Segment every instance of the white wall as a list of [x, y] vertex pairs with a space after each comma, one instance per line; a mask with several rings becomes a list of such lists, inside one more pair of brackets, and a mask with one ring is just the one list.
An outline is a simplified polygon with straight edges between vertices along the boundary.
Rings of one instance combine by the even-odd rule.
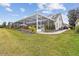
[[59, 15], [56, 20], [55, 23], [55, 29], [58, 30], [59, 30], [59, 28], [63, 27], [63, 22], [62, 15]]

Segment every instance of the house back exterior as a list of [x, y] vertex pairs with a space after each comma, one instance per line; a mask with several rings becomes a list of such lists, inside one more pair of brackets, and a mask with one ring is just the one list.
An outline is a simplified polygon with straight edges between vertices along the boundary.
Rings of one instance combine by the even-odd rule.
[[53, 31], [57, 31], [62, 29], [63, 27], [64, 22], [63, 24], [62, 14], [58, 14], [47, 16], [45, 16], [41, 14], [34, 14], [30, 16], [29, 16], [18, 21], [14, 23], [14, 25], [19, 26], [26, 26], [35, 25], [36, 27], [36, 31], [39, 32], [45, 32], [46, 30], [47, 27], [47, 30]]

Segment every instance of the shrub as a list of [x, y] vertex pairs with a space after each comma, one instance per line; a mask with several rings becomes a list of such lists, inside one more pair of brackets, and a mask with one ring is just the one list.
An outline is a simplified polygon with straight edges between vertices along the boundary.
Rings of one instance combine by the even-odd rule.
[[75, 31], [77, 33], [79, 33], [79, 26], [76, 26]]
[[33, 32], [36, 32], [36, 28], [33, 26], [30, 26], [27, 28]]
[[68, 29], [68, 27], [66, 26], [64, 26], [63, 29]]

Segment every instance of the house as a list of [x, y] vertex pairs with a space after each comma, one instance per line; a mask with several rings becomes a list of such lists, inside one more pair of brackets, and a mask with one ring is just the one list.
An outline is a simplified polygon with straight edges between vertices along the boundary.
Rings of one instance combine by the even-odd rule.
[[63, 23], [64, 25], [63, 21], [62, 16], [61, 14], [57, 14], [48, 16], [45, 16], [41, 14], [33, 14], [33, 15], [26, 17], [14, 23], [16, 26], [21, 26], [22, 24], [27, 26], [34, 25], [35, 25], [37, 33], [38, 32], [42, 32], [43, 30], [43, 32], [48, 31], [57, 31], [62, 29], [63, 27]]
[[79, 26], [79, 19], [77, 19], [76, 22], [76, 26]]
[[76, 23], [76, 26], [79, 26], [79, 11], [77, 11], [77, 19], [75, 23]]
[[64, 24], [63, 22], [62, 15], [60, 14], [54, 14], [56, 15], [52, 15], [48, 16], [52, 19], [53, 19], [55, 26], [55, 30], [58, 30], [62, 28]]

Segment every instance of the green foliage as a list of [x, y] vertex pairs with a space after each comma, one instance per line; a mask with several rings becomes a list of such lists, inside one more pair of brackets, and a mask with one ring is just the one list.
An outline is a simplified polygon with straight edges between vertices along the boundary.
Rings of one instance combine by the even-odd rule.
[[75, 28], [77, 18], [79, 17], [78, 14], [79, 16], [79, 9], [72, 9], [74, 10], [69, 10], [68, 15], [70, 28], [73, 29]]
[[3, 22], [2, 27], [5, 28], [6, 26], [6, 22]]
[[33, 24], [32, 26], [28, 26], [28, 29], [32, 32], [36, 32], [36, 28]]

